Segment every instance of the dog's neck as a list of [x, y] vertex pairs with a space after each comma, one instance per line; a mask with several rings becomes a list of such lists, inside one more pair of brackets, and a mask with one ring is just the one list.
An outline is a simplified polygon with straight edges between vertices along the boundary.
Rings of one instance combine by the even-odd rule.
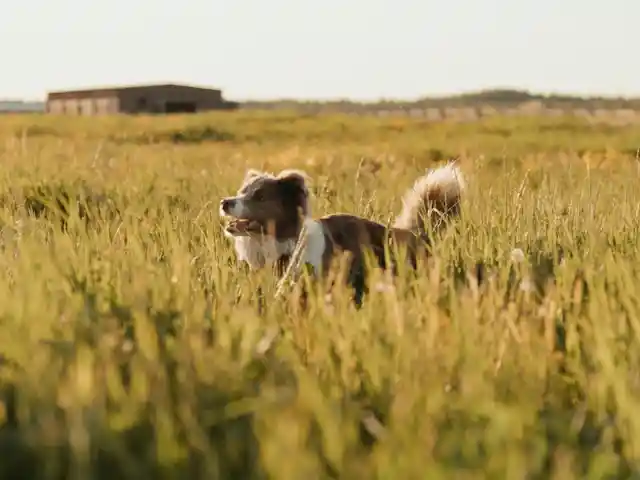
[[297, 216], [292, 219], [287, 221], [280, 221], [275, 224], [275, 237], [278, 241], [285, 242], [292, 240], [296, 241], [298, 239], [304, 223], [304, 220]]
[[248, 236], [237, 236], [233, 237], [238, 260], [247, 262], [253, 270], [261, 268], [286, 263], [288, 258], [293, 254], [303, 226], [303, 222], [297, 218], [295, 222], [279, 222], [275, 224], [275, 230], [272, 235], [267, 234]]

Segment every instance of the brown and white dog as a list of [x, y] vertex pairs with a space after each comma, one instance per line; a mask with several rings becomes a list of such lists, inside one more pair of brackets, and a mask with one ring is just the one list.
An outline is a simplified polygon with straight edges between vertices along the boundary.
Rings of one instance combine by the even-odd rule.
[[323, 278], [327, 274], [334, 259], [344, 253], [348, 253], [347, 281], [355, 290], [355, 303], [360, 306], [365, 289], [365, 252], [372, 251], [380, 269], [397, 268], [397, 256], [388, 256], [399, 247], [406, 249], [406, 258], [413, 269], [417, 267], [417, 257], [427, 252], [431, 234], [446, 226], [450, 219], [459, 215], [461, 195], [465, 186], [461, 173], [454, 163], [449, 163], [419, 178], [404, 196], [402, 210], [391, 227], [356, 215], [337, 213], [315, 219], [311, 216], [307, 178], [303, 171], [285, 170], [277, 175], [249, 169], [236, 196], [221, 199], [220, 216], [230, 219], [224, 234], [233, 239], [238, 259], [247, 263], [252, 270], [268, 266], [279, 266], [281, 272], [290, 260], [304, 225], [306, 240], [300, 263], [312, 266], [316, 277]]

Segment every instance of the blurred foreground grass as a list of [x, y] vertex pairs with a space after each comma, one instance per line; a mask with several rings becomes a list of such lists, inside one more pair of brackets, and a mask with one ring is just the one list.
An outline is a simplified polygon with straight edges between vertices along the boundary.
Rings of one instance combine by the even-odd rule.
[[[79, 119], [29, 116], [0, 118], [1, 198], [0, 369], [0, 478], [289, 478], [629, 478], [640, 473], [640, 272], [638, 128], [594, 125], [571, 119], [493, 119], [473, 124], [433, 124], [412, 120], [241, 113], [185, 117]], [[353, 212], [385, 221], [399, 211], [401, 196], [418, 175], [451, 156], [459, 156], [469, 184], [462, 220], [437, 244], [435, 261], [416, 278], [402, 277], [394, 289], [372, 293], [357, 313], [339, 292], [329, 308], [320, 294], [305, 315], [294, 314], [285, 301], [268, 303], [266, 314], [258, 316], [255, 293], [259, 285], [271, 296], [274, 280], [265, 274], [248, 276], [237, 268], [230, 244], [222, 235], [216, 207], [221, 196], [234, 192], [248, 167], [305, 169], [314, 179], [313, 211], [318, 215], [334, 211]], [[73, 209], [63, 227], [55, 215], [32, 215], [79, 198], [88, 222]], [[489, 266], [491, 276], [479, 287], [464, 277], [479, 261]], [[272, 327], [282, 327], [285, 337], [264, 349]], [[526, 262], [514, 266], [509, 255], [515, 246], [525, 251]]]

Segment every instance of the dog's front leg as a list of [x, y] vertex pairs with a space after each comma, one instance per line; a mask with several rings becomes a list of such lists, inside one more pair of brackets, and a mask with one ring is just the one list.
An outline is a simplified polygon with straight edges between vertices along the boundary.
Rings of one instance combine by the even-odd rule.
[[318, 277], [312, 264], [304, 263], [296, 270], [295, 277], [293, 300], [297, 308], [295, 309], [297, 313], [301, 313], [307, 311], [309, 303], [309, 297], [310, 289], [314, 287]]

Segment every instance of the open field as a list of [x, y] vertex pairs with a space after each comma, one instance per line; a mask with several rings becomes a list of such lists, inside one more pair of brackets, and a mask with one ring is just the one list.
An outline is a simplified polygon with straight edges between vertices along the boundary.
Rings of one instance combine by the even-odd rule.
[[[187, 117], [59, 118], [48, 116], [0, 117], [1, 200], [0, 367], [0, 478], [139, 479], [147, 478], [402, 479], [475, 478], [639, 478], [640, 472], [640, 232], [640, 126], [590, 125], [586, 120], [562, 118], [524, 119], [494, 117], [478, 123], [431, 123], [410, 118], [324, 117], [239, 112]], [[404, 274], [393, 289], [372, 293], [357, 313], [339, 291], [330, 311], [319, 294], [305, 315], [294, 314], [285, 301], [269, 301], [264, 315], [258, 316], [255, 293], [259, 285], [271, 296], [275, 288], [269, 275], [247, 276], [237, 268], [231, 246], [221, 233], [218, 199], [236, 190], [247, 168], [304, 168], [313, 178], [313, 210], [316, 215], [342, 210], [386, 221], [399, 211], [401, 195], [424, 170], [457, 155], [469, 186], [463, 205], [463, 218], [437, 243], [434, 263], [416, 279]], [[58, 218], [28, 215], [24, 203], [41, 211], [62, 194], [83, 199], [88, 222], [71, 213], [63, 230]], [[491, 267], [493, 276], [479, 287], [464, 277], [480, 261]], [[265, 348], [265, 337], [277, 324], [284, 336]], [[526, 261], [515, 266], [509, 257], [514, 246], [525, 251]]]

